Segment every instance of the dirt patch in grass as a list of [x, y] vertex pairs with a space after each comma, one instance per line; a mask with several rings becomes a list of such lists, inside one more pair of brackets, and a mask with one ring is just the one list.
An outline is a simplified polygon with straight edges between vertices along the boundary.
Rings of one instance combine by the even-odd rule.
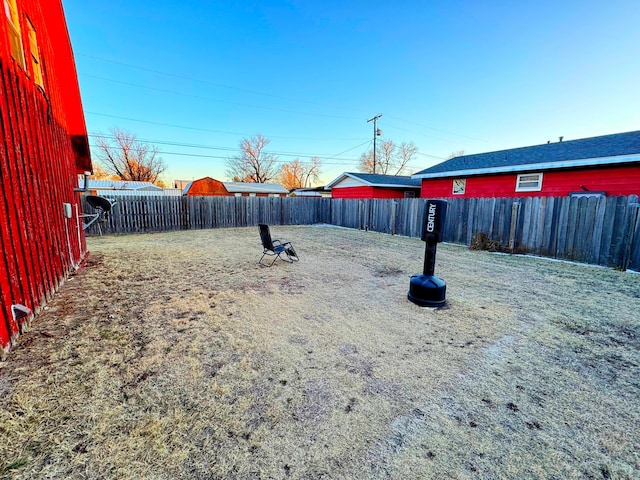
[[257, 228], [210, 230], [88, 239], [92, 257], [86, 268], [64, 285], [0, 369], [0, 475], [4, 478], [190, 478], [296, 479], [523, 478], [638, 478], [640, 474], [640, 325], [640, 276], [611, 270], [479, 252], [448, 245], [439, 245], [436, 273], [447, 281], [448, 308], [435, 311], [418, 307], [406, 299], [410, 276], [422, 270], [424, 243], [415, 239], [318, 226], [271, 228], [275, 236], [293, 241], [302, 261], [265, 268], [255, 265], [261, 252]]

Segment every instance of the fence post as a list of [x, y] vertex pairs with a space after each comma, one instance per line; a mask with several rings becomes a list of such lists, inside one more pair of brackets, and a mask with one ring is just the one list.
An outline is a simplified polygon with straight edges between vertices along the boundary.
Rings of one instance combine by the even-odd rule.
[[519, 216], [520, 206], [520, 202], [513, 202], [512, 207], [512, 211], [510, 228], [509, 241], [509, 249], [512, 253], [515, 248], [515, 243]]
[[391, 204], [391, 213], [390, 218], [391, 216], [390, 223], [390, 232], [392, 237], [395, 233], [396, 213], [397, 203], [396, 201], [392, 201]]
[[635, 239], [635, 234], [638, 229], [638, 225], [640, 209], [640, 203], [636, 203], [629, 204], [630, 212], [630, 220], [628, 232], [626, 242], [622, 265], [621, 267], [623, 271], [626, 271], [628, 268], [632, 253]]

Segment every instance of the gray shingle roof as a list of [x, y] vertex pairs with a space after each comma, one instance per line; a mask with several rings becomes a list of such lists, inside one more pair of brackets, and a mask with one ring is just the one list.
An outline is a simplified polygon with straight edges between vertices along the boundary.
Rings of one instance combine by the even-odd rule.
[[374, 174], [355, 172], [345, 172], [327, 185], [325, 188], [328, 189], [340, 182], [347, 177], [351, 177], [357, 179], [370, 186], [381, 187], [420, 187], [422, 182], [418, 179], [415, 179], [409, 176], [400, 176], [390, 175]]
[[640, 162], [640, 158], [632, 157], [640, 155], [640, 131], [629, 132], [575, 140], [558, 142], [540, 145], [479, 154], [459, 156], [418, 172], [412, 176], [416, 179], [423, 178], [533, 170], [538, 170], [618, 163]]

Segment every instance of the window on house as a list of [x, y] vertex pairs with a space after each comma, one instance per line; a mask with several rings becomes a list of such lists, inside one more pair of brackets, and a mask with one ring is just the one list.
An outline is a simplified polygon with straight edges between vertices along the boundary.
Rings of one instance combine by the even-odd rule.
[[414, 191], [405, 191], [404, 194], [404, 198], [415, 198], [416, 194], [416, 192]]
[[578, 191], [576, 192], [571, 192], [570, 191], [569, 196], [573, 198], [591, 197], [595, 197], [599, 198], [607, 196], [605, 191]]
[[532, 174], [519, 174], [517, 177], [516, 188], [516, 192], [520, 192], [541, 191], [542, 185], [543, 173], [534, 173]]
[[465, 193], [466, 187], [466, 179], [455, 179], [453, 180], [453, 184], [452, 193], [455, 195], [461, 195]]
[[34, 82], [38, 85], [44, 88], [44, 84], [43, 80], [41, 60], [36, 35], [36, 31], [31, 22], [27, 17], [28, 38], [29, 42], [31, 63]]
[[25, 61], [22, 43], [19, 18], [16, 2], [16, 0], [3, 0], [5, 13], [8, 21], [9, 40], [12, 55], [22, 68], [25, 68]]

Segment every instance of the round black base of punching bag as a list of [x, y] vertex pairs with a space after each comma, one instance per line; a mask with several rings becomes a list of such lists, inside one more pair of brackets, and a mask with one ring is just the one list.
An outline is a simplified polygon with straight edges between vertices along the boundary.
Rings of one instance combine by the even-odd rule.
[[408, 299], [412, 302], [420, 306], [427, 307], [443, 307], [446, 303], [446, 283], [439, 277], [431, 275], [420, 274], [411, 277], [410, 284], [410, 288], [408, 294]]

